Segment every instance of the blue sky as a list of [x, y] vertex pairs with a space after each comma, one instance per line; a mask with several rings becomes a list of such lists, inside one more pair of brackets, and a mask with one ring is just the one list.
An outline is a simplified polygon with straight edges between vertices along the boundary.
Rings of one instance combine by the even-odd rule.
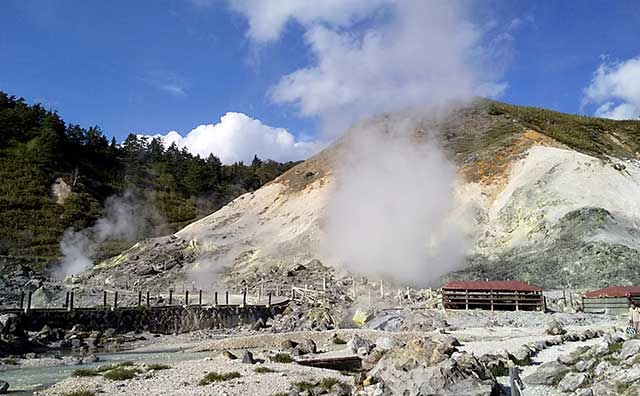
[[[323, 27], [338, 35], [361, 34], [385, 22], [387, 14], [358, 6], [337, 6], [335, 11], [288, 9], [283, 0], [266, 12], [250, 0], [224, 0], [72, 1], [3, 0], [0, 6], [0, 90], [38, 102], [58, 111], [66, 121], [86, 126], [99, 125], [107, 135], [123, 139], [128, 133], [161, 134], [174, 130], [184, 135], [200, 124], [216, 124], [226, 112], [241, 112], [261, 125], [242, 119], [240, 125], [266, 126], [284, 128], [298, 140], [318, 139], [325, 120], [336, 118], [341, 109], [359, 114], [386, 109], [387, 103], [378, 103], [370, 108], [361, 102], [332, 107], [316, 96], [309, 97], [296, 86], [283, 89], [274, 97], [274, 91], [283, 77], [321, 62], [323, 58], [342, 53], [318, 48]], [[602, 105], [616, 106], [623, 102], [635, 109], [635, 91], [621, 97], [606, 91], [615, 91], [619, 65], [640, 55], [640, 8], [637, 1], [556, 1], [518, 2], [491, 0], [464, 4], [464, 18], [482, 32], [479, 43], [459, 45], [491, 48], [482, 54], [491, 59], [489, 67], [474, 69], [470, 80], [490, 70], [497, 74], [491, 78], [504, 88], [492, 91], [497, 99], [513, 103], [549, 108], [565, 112], [593, 114]], [[583, 107], [584, 93], [599, 67], [603, 73], [589, 104]], [[282, 17], [277, 28], [271, 29], [274, 15]], [[349, 21], [341, 20], [340, 13], [354, 13]], [[636, 83], [634, 69], [628, 69], [632, 85]], [[600, 108], [600, 114], [607, 114], [607, 108]]]

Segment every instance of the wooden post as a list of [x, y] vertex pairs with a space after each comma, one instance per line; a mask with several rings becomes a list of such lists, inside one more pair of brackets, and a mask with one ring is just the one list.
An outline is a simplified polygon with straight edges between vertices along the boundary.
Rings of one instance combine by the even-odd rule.
[[247, 291], [246, 288], [243, 292], [243, 300], [242, 304], [244, 308], [246, 305], [246, 301]]
[[138, 292], [138, 306], [139, 308], [142, 304], [142, 292], [140, 289]]
[[187, 290], [185, 290], [185, 306], [189, 306], [189, 291]]
[[[68, 310], [71, 311], [73, 311], [74, 307], [74, 291], [72, 291], [70, 292], [69, 305]], [[30, 302], [29, 300], [29, 304], [30, 306]]]
[[173, 295], [173, 289], [170, 289], [169, 292], [169, 305], [172, 305]]
[[467, 291], [465, 288], [465, 310], [468, 310], [469, 308], [468, 289]]
[[517, 289], [515, 292], [515, 303], [516, 311], [519, 311], [519, 295]]
[[225, 294], [226, 294], [225, 297], [226, 305], [229, 305], [229, 291], [226, 291]]
[[147, 289], [146, 296], [146, 303], [147, 307], [150, 306], [150, 293]]
[[105, 290], [103, 290], [103, 307], [107, 308], [107, 291]]
[[31, 308], [32, 292], [29, 290], [27, 294], [27, 304], [25, 308], [25, 312], [27, 313], [29, 312]]
[[268, 305], [266, 306], [270, 307], [272, 302], [272, 294], [273, 293], [269, 292], [268, 297]]
[[218, 293], [216, 290], [214, 293], [214, 306], [217, 306], [218, 304]]
[[[117, 309], [118, 303], [118, 291], [115, 291], [114, 296], [114, 303], [113, 308], [114, 310]], [[72, 294], [72, 300], [73, 298], [73, 292]], [[73, 306], [73, 301], [72, 304]]]
[[202, 290], [199, 290], [199, 306], [202, 306]]
[[69, 305], [69, 298], [70, 294], [68, 290], [65, 295], [65, 299], [64, 308], [67, 309]]
[[295, 290], [293, 285], [291, 288], [291, 297], [292, 301], [295, 301]]
[[490, 297], [491, 311], [494, 311], [494, 301], [493, 290], [490, 290]]
[[509, 368], [509, 379], [511, 392], [511, 396], [521, 396], [519, 385], [520, 385], [519, 370], [517, 366], [513, 365], [512, 364]]
[[19, 309], [22, 311], [24, 308], [24, 296], [25, 298], [24, 290], [21, 290], [19, 306]]
[[569, 302], [572, 309], [573, 307], [573, 299], [571, 289], [568, 290], [569, 298]]
[[356, 286], [355, 277], [356, 276], [352, 277], [352, 296], [355, 301], [356, 295]]
[[566, 299], [566, 292], [564, 288], [563, 290], [563, 300], [565, 307], [567, 302]]

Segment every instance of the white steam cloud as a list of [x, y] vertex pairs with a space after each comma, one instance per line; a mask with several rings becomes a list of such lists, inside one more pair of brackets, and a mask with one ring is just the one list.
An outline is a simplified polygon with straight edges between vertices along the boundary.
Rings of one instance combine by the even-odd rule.
[[456, 170], [434, 142], [419, 141], [414, 132], [415, 123], [405, 118], [391, 122], [381, 121], [353, 129], [347, 136], [344, 143], [348, 151], [336, 165], [337, 181], [333, 188], [328, 208], [329, 215], [323, 249], [329, 260], [339, 262], [355, 273], [387, 278], [413, 285], [431, 285], [442, 275], [459, 266], [464, 255], [464, 241], [454, 224], [449, 224], [449, 214], [455, 207], [453, 196]]
[[418, 104], [437, 103], [465, 98], [471, 95], [498, 95], [504, 88], [504, 84], [494, 82], [495, 76], [485, 62], [491, 54], [482, 47], [482, 31], [467, 20], [468, 9], [459, 1], [433, 1], [423, 0], [383, 1], [330, 0], [307, 2], [294, 1], [240, 0], [231, 2], [233, 8], [245, 14], [249, 22], [249, 36], [262, 43], [278, 37], [287, 22], [291, 20], [299, 23], [306, 29], [304, 37], [315, 62], [311, 65], [284, 76], [272, 90], [271, 97], [276, 103], [295, 103], [303, 116], [319, 116], [323, 122], [325, 131], [339, 132], [363, 117]]
[[63, 258], [59, 266], [53, 270], [52, 276], [58, 279], [62, 279], [70, 275], [78, 274], [93, 265], [93, 259], [100, 245], [108, 239], [119, 239], [132, 240], [144, 232], [148, 231], [150, 227], [159, 228], [164, 222], [160, 215], [154, 210], [152, 205], [148, 205], [130, 191], [126, 191], [122, 196], [113, 196], [108, 198], [105, 203], [105, 216], [97, 221], [92, 227], [77, 231], [70, 228], [65, 231], [60, 242], [60, 248]]
[[[303, 116], [319, 117], [326, 132], [341, 131], [346, 126], [364, 117], [407, 108], [437, 108], [439, 114], [450, 105], [463, 103], [476, 95], [496, 96], [506, 87], [492, 70], [504, 70], [504, 66], [491, 68], [490, 59], [496, 52], [484, 47], [483, 30], [471, 21], [470, 2], [426, 0], [319, 0], [311, 2], [272, 0], [230, 0], [232, 8], [246, 16], [249, 26], [248, 36], [259, 44], [279, 39], [289, 22], [298, 23], [304, 30], [304, 38], [313, 59], [310, 65], [283, 76], [270, 92], [273, 102], [296, 105]], [[417, 124], [408, 116], [379, 118], [351, 130], [340, 142], [340, 153], [334, 168], [336, 180], [329, 199], [325, 239], [322, 243], [325, 258], [342, 264], [356, 273], [389, 277], [399, 281], [420, 285], [432, 283], [441, 275], [460, 266], [465, 252], [462, 233], [454, 222], [448, 221], [456, 206], [454, 197], [455, 169], [435, 143], [435, 131], [423, 131], [429, 138], [416, 139]]]
[[191, 153], [205, 158], [212, 154], [218, 157], [222, 163], [231, 164], [239, 161], [250, 162], [256, 154], [263, 159], [269, 159], [282, 162], [294, 160], [306, 159], [324, 147], [325, 143], [318, 141], [302, 141], [296, 140], [295, 136], [285, 129], [272, 127], [265, 124], [242, 113], [229, 112], [220, 118], [220, 123], [214, 124], [200, 125], [183, 137], [177, 131], [172, 131], [164, 135], [157, 135], [151, 136], [139, 135], [139, 137], [152, 138], [160, 138], [164, 146], [168, 147], [174, 143], [180, 148], [185, 148]]
[[640, 118], [640, 56], [621, 62], [611, 63], [603, 62], [596, 71], [590, 84], [584, 91], [583, 104], [587, 104], [592, 103], [598, 105], [594, 115], [600, 117], [616, 119], [636, 119]]

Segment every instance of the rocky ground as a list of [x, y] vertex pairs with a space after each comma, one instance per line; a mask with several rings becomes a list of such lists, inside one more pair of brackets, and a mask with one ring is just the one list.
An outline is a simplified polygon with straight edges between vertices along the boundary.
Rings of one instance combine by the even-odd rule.
[[[158, 395], [173, 394], [268, 395], [415, 395], [452, 395], [487, 396], [508, 394], [508, 382], [504, 376], [512, 363], [524, 368], [525, 396], [561, 394], [563, 388], [581, 395], [608, 395], [596, 384], [607, 380], [615, 389], [632, 388], [634, 370], [640, 370], [640, 360], [636, 359], [636, 341], [627, 339], [617, 328], [625, 324], [614, 317], [565, 312], [546, 314], [535, 312], [444, 311], [438, 309], [416, 309], [410, 305], [393, 309], [371, 309], [362, 327], [333, 324], [307, 312], [324, 309], [322, 305], [296, 304], [290, 310], [268, 322], [266, 328], [258, 329], [248, 327], [225, 333], [206, 331], [155, 337], [151, 334], [135, 335], [106, 335], [95, 337], [79, 329], [61, 334], [63, 339], [78, 339], [87, 359], [92, 359], [94, 338], [105, 338], [96, 345], [109, 345], [108, 340], [131, 337], [138, 340], [130, 344], [142, 352], [150, 350], [185, 348], [207, 354], [207, 358], [169, 363], [170, 368], [161, 369], [138, 362], [134, 366], [99, 370], [84, 376], [71, 377], [41, 392], [46, 395], [59, 396], [78, 390], [86, 390], [95, 394]], [[75, 364], [82, 368], [83, 358], [57, 358], [34, 356], [16, 356], [4, 362], [29, 367], [39, 364]], [[361, 367], [335, 370], [304, 366], [305, 362], [336, 357], [359, 359]], [[301, 326], [290, 331], [279, 325], [297, 320]], [[557, 378], [557, 373], [544, 374], [551, 367], [569, 378]], [[27, 334], [27, 339], [39, 339], [44, 335]], [[211, 384], [199, 384], [210, 373]], [[588, 379], [572, 378], [585, 372]], [[575, 382], [580, 382], [572, 389], [568, 387]], [[562, 360], [568, 354], [574, 357]]]

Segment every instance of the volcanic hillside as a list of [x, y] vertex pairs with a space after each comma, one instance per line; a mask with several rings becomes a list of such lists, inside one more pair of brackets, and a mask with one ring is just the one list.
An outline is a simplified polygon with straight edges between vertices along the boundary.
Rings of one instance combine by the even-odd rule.
[[[439, 130], [438, 139], [458, 168], [458, 200], [465, 213], [467, 238], [471, 241], [464, 270], [447, 275], [459, 278], [517, 279], [551, 287], [569, 284], [576, 288], [640, 282], [640, 234], [636, 226], [640, 221], [640, 164], [637, 160], [640, 149], [640, 121], [616, 121], [564, 114], [541, 109], [515, 106], [487, 100], [479, 100], [436, 120], [426, 112], [422, 118], [413, 116], [416, 141], [424, 140], [425, 131]], [[181, 279], [203, 283], [219, 281], [251, 283], [266, 278], [279, 278], [301, 268], [334, 266], [322, 259], [319, 249], [329, 191], [334, 179], [332, 167], [343, 151], [357, 144], [357, 131], [383, 130], [405, 115], [398, 113], [374, 118], [360, 124], [324, 151], [295, 167], [255, 192], [243, 195], [218, 211], [184, 228], [172, 236], [147, 240], [82, 274], [79, 278], [92, 283], [134, 281], [146, 287], [160, 288]]]

